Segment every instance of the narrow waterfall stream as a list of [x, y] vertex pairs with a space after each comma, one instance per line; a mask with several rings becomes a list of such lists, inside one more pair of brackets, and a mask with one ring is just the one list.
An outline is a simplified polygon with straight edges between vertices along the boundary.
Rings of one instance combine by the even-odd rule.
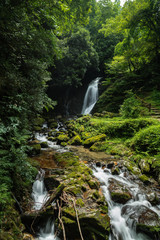
[[[123, 173], [122, 172], [119, 176], [117, 175], [113, 175], [111, 174], [109, 169], [103, 170], [103, 169], [99, 167], [94, 167], [96, 168], [92, 171], [94, 172], [94, 176], [101, 182], [102, 186], [103, 193], [108, 203], [109, 215], [111, 219], [111, 224], [112, 232], [110, 235], [109, 240], [151, 240], [151, 238], [145, 234], [139, 233], [136, 232], [136, 224], [135, 219], [133, 216], [136, 212], [140, 211], [141, 207], [144, 207], [149, 210], [153, 211], [160, 216], [160, 211], [159, 206], [153, 207], [149, 201], [147, 201], [146, 194], [142, 193], [138, 185], [130, 181], [125, 178]], [[124, 204], [119, 204], [114, 202], [111, 198], [111, 196], [108, 188], [110, 183], [110, 179], [114, 179], [123, 184], [129, 188], [132, 194], [133, 198], [123, 205]]]
[[[33, 210], [37, 211], [41, 209], [46, 201], [48, 200], [49, 196], [49, 195], [45, 187], [44, 181], [45, 171], [42, 169], [40, 169], [37, 176], [32, 188], [32, 193], [31, 195], [34, 201], [33, 208]], [[51, 218], [49, 218], [46, 223], [44, 227], [40, 228], [39, 233], [38, 231], [36, 240], [59, 240], [59, 239], [56, 235], [55, 237], [54, 222]]]
[[98, 99], [98, 85], [100, 78], [101, 77], [98, 77], [90, 83], [87, 90], [85, 95], [82, 109], [81, 114], [86, 115], [84, 114], [89, 114], [92, 110], [96, 103]]

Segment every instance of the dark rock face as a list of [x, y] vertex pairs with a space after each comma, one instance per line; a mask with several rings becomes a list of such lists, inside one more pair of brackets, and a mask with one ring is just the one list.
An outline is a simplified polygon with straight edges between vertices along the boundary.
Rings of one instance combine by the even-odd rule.
[[44, 178], [44, 181], [47, 191], [52, 191], [55, 189], [53, 188], [57, 188], [59, 186], [60, 182], [57, 180], [51, 177], [48, 177]]
[[114, 163], [115, 162], [109, 162], [111, 163], [107, 164], [107, 168], [111, 169], [112, 167], [113, 169]]
[[119, 203], [124, 204], [129, 200], [133, 197], [132, 196], [128, 188], [128, 187], [125, 186], [119, 182], [114, 179], [110, 179], [109, 192], [110, 190], [111, 197], [113, 201]]

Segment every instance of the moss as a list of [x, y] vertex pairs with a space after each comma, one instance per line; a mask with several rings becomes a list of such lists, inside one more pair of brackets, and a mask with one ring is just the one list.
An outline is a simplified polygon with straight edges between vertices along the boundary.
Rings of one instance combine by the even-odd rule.
[[111, 192], [111, 196], [112, 200], [118, 203], [122, 203], [125, 204], [128, 200], [132, 199], [131, 198], [130, 194], [123, 192], [124, 193], [115, 192]]
[[146, 184], [150, 184], [151, 183], [149, 178], [144, 174], [142, 175], [141, 176], [140, 174], [139, 179]]
[[40, 117], [37, 118], [33, 120], [35, 121], [33, 121], [35, 126], [39, 126], [42, 127], [42, 126], [45, 121], [46, 120]]
[[76, 200], [76, 205], [80, 206], [81, 207], [85, 206], [85, 205], [82, 199], [80, 198]]
[[106, 214], [108, 214], [108, 206], [103, 205], [99, 207], [101, 208], [100, 209], [101, 213]]
[[56, 141], [56, 137], [48, 137], [48, 140], [54, 142]]
[[42, 128], [38, 126], [34, 126], [34, 131], [38, 132], [42, 130]]
[[95, 201], [96, 200], [100, 198], [100, 195], [98, 191], [97, 190], [93, 192], [92, 197]]
[[100, 184], [98, 184], [100, 183], [95, 180], [90, 179], [92, 180], [87, 181], [90, 188], [93, 189], [99, 189]]
[[67, 142], [69, 139], [68, 135], [64, 134], [60, 134], [57, 138], [58, 142]]
[[69, 140], [68, 144], [71, 145], [82, 145], [82, 141], [79, 135], [74, 136], [72, 139]]
[[48, 148], [48, 143], [46, 142], [42, 142], [40, 143], [41, 147], [42, 148]]
[[83, 146], [89, 147], [95, 143], [96, 142], [98, 142], [103, 140], [107, 137], [106, 136], [105, 134], [99, 134], [101, 135], [97, 135], [97, 136], [86, 139], [83, 144], [85, 145]]
[[60, 145], [64, 147], [68, 146], [67, 145], [67, 143], [65, 142], [61, 142]]
[[34, 155], [40, 154], [41, 149], [41, 145], [39, 144], [34, 144], [30, 147], [32, 147], [31, 154]]
[[150, 236], [153, 240], [160, 239], [160, 226], [150, 226], [143, 224], [137, 224], [137, 231], [141, 231], [145, 233]]

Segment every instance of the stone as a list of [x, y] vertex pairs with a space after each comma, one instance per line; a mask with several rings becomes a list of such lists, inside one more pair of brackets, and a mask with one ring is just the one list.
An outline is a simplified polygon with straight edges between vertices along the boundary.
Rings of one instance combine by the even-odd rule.
[[142, 173], [148, 173], [150, 170], [150, 166], [148, 162], [146, 161], [148, 160], [142, 159], [141, 159], [139, 163], [139, 165], [141, 169]]
[[124, 204], [132, 198], [131, 192], [129, 191], [128, 187], [114, 179], [110, 179], [109, 182], [110, 184], [108, 189], [109, 189], [111, 196], [112, 200], [115, 202], [119, 203]]
[[82, 141], [79, 135], [77, 135], [75, 136], [69, 140], [68, 144], [71, 145], [82, 145]]
[[113, 168], [114, 164], [114, 162], [111, 162], [107, 164], [107, 168], [109, 169]]
[[99, 167], [101, 167], [102, 163], [101, 165], [101, 162], [96, 162], [96, 166]]
[[111, 169], [111, 173], [114, 175], [119, 175], [120, 173], [120, 171], [118, 167], [115, 167]]
[[40, 143], [41, 147], [42, 148], [48, 148], [48, 143], [46, 142], [42, 142]]

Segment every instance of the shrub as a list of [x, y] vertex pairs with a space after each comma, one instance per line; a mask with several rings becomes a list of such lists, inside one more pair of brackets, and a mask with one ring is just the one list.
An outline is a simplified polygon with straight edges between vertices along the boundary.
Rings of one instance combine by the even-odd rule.
[[133, 138], [131, 141], [131, 147], [135, 149], [136, 151], [140, 151], [147, 152], [152, 154], [156, 154], [156, 153], [160, 152], [160, 125], [156, 126], [151, 126], [138, 132]]
[[137, 118], [143, 115], [142, 113], [144, 109], [141, 105], [141, 104], [140, 100], [137, 99], [135, 95], [135, 94], [130, 91], [129, 93], [128, 91], [128, 98], [124, 100], [123, 104], [121, 106], [120, 111], [120, 115], [124, 118]]

